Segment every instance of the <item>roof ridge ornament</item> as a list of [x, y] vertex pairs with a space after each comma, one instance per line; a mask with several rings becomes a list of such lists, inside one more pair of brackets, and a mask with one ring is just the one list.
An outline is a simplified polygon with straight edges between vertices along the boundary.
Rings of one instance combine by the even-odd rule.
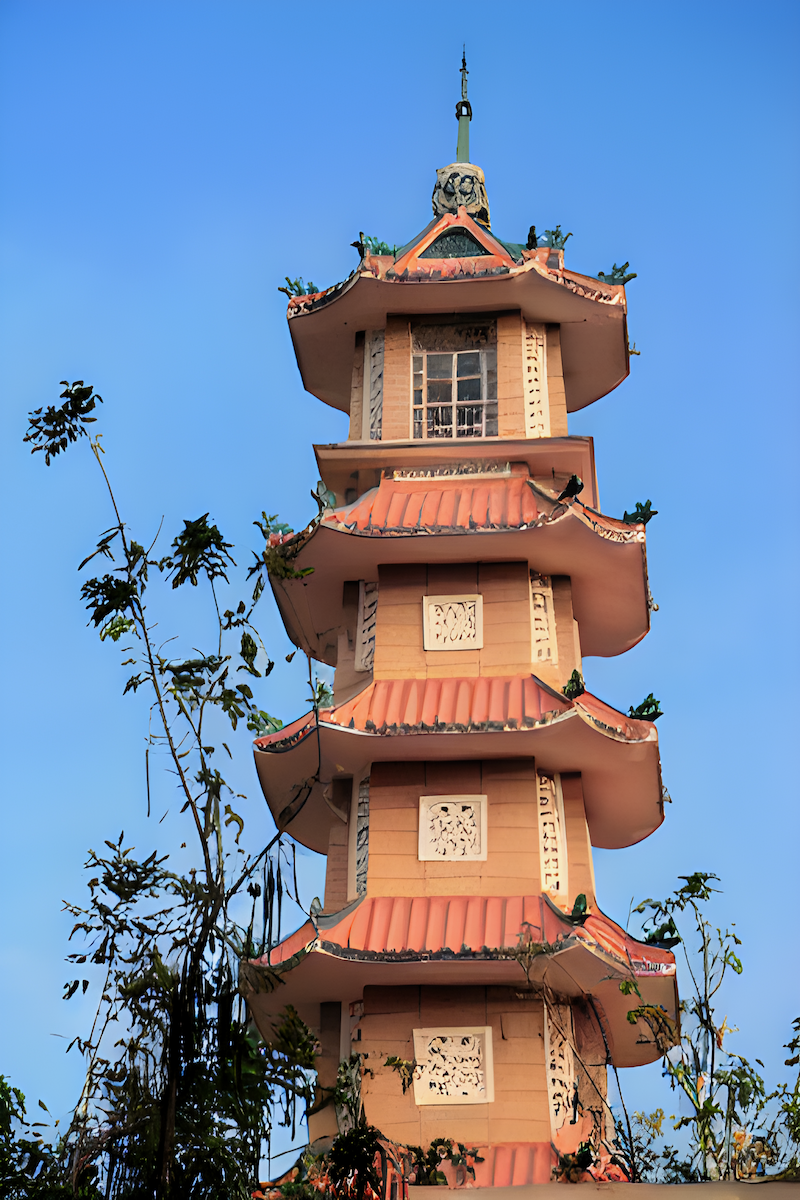
[[438, 218], [448, 215], [458, 216], [459, 207], [463, 206], [470, 217], [488, 231], [491, 227], [488, 201], [483, 170], [469, 161], [469, 124], [472, 118], [472, 108], [467, 96], [467, 68], [464, 50], [461, 69], [462, 81], [462, 97], [456, 105], [456, 116], [459, 122], [456, 161], [437, 171], [437, 182], [433, 191], [432, 202], [434, 215]]

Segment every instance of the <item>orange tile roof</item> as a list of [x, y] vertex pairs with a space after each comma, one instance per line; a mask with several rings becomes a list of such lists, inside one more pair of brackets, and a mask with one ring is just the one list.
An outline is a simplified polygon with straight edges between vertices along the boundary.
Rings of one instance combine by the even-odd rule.
[[[653, 723], [629, 718], [587, 692], [573, 702], [546, 686], [533, 675], [434, 679], [376, 680], [348, 702], [320, 712], [320, 723], [373, 734], [458, 731], [494, 732], [529, 729], [574, 711], [603, 732], [618, 739], [633, 742], [649, 741], [653, 735]], [[255, 745], [258, 750], [277, 750], [300, 740], [315, 727], [314, 714], [310, 713], [280, 731], [257, 739]]]
[[450, 529], [462, 530], [523, 528], [537, 520], [539, 513], [534, 493], [523, 476], [493, 478], [464, 476], [435, 479], [384, 479], [377, 488], [371, 489], [350, 506], [325, 514], [322, 525], [352, 532], [382, 533]]
[[638, 942], [600, 912], [588, 916], [582, 924], [575, 924], [543, 895], [513, 897], [445, 896], [424, 897], [368, 897], [338, 922], [335, 915], [318, 919], [318, 928], [310, 921], [257, 961], [274, 967], [285, 962], [317, 940], [321, 950], [351, 958], [360, 955], [426, 955], [474, 953], [518, 945], [519, 933], [529, 929], [532, 940], [553, 945], [572, 938], [595, 946], [625, 964], [632, 964], [636, 975], [674, 975], [674, 956], [668, 950]]

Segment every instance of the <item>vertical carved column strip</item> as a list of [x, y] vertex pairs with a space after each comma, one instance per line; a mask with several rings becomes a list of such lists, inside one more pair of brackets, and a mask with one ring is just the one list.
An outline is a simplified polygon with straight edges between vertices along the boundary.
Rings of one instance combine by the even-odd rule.
[[554, 606], [552, 584], [550, 577], [530, 572], [531, 603], [532, 657], [532, 663], [558, 665], [557, 641], [555, 631]]
[[524, 393], [525, 431], [526, 437], [533, 438], [549, 437], [551, 435], [547, 380], [545, 330], [543, 325], [526, 323], [524, 327]]
[[385, 337], [384, 330], [367, 331], [365, 343], [364, 400], [364, 440], [381, 440], [382, 433], [383, 385]]
[[552, 1005], [544, 1003], [547, 1080], [550, 1105], [551, 1130], [553, 1135], [566, 1123], [575, 1122], [577, 1117], [575, 1065], [571, 1042], [573, 1037], [572, 1012], [570, 1006], [562, 1004]]
[[369, 847], [369, 775], [359, 782], [357, 805], [356, 844], [356, 892], [358, 896], [365, 895], [367, 890], [367, 882]]
[[378, 583], [360, 581], [354, 662], [354, 669], [358, 672], [370, 672], [373, 668], [378, 597]]
[[537, 789], [542, 891], [566, 898], [568, 892], [567, 861], [564, 833], [563, 801], [559, 775], [537, 772]]

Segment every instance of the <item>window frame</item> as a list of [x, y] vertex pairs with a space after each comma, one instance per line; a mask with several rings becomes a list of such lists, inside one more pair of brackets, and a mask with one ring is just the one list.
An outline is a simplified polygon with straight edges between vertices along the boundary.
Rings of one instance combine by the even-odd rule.
[[[443, 349], [430, 350], [411, 348], [411, 403], [410, 436], [411, 440], [423, 442], [465, 442], [499, 436], [497, 432], [487, 434], [487, 419], [494, 419], [496, 424], [497, 417], [487, 418], [487, 410], [490, 404], [497, 405], [497, 346], [493, 345], [449, 350]], [[451, 360], [450, 386], [450, 401], [444, 403], [430, 402], [427, 385], [432, 381], [428, 373], [428, 360], [431, 355], [449, 356]], [[464, 380], [479, 378], [480, 382], [480, 400], [458, 400], [458, 355], [479, 354], [480, 368], [479, 373], [460, 376]], [[429, 411], [450, 408], [451, 418], [449, 425], [450, 433], [437, 436], [429, 433], [430, 424]], [[478, 424], [466, 426], [469, 432], [459, 433], [458, 413], [469, 409], [480, 410], [480, 432], [474, 432]], [[496, 356], [493, 370], [495, 396], [489, 396], [489, 354]], [[418, 377], [422, 386], [417, 387]], [[421, 370], [416, 369], [419, 360]], [[417, 402], [418, 393], [421, 399]]]

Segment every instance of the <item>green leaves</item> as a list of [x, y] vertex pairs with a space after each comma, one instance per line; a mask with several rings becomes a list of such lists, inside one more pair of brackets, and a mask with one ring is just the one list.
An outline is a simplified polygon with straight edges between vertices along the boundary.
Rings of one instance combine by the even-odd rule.
[[285, 279], [287, 286], [278, 288], [279, 292], [286, 294], [289, 298], [310, 294], [315, 294], [319, 290], [313, 282], [305, 284], [301, 276], [291, 280], [288, 276]]
[[205, 574], [210, 584], [218, 578], [228, 579], [225, 570], [228, 564], [236, 565], [228, 552], [232, 544], [225, 542], [216, 525], [209, 525], [207, 513], [193, 521], [184, 521], [184, 529], [172, 542], [173, 553], [165, 561], [165, 566], [171, 574], [173, 588], [177, 588], [188, 581], [196, 587], [200, 573]]
[[93, 388], [79, 379], [71, 385], [65, 379], [60, 382], [65, 389], [59, 396], [66, 402], [59, 407], [51, 406], [34, 410], [28, 414], [29, 426], [23, 441], [32, 444], [31, 454], [44, 450], [46, 466], [50, 465], [51, 459], [66, 450], [67, 446], [83, 436], [88, 436], [87, 424], [95, 422], [96, 418], [89, 415], [95, 409], [97, 402], [103, 403], [102, 397], [93, 393]]
[[664, 715], [660, 707], [660, 703], [651, 692], [635, 709], [632, 705], [629, 710], [629, 716], [634, 719], [655, 722], [660, 716]]
[[109, 617], [117, 614], [121, 615], [132, 609], [132, 604], [138, 592], [134, 583], [126, 579], [120, 579], [111, 574], [107, 574], [101, 578], [90, 579], [83, 584], [80, 594], [82, 599], [87, 601], [86, 608], [90, 613], [90, 622], [97, 628]]
[[266, 711], [254, 709], [250, 711], [246, 728], [258, 736], [264, 736], [271, 733], [276, 732], [283, 728], [283, 723], [280, 719], [271, 716]]
[[574, 669], [569, 679], [562, 690], [564, 695], [570, 700], [575, 700], [585, 692], [584, 680], [581, 673], [576, 669]]

